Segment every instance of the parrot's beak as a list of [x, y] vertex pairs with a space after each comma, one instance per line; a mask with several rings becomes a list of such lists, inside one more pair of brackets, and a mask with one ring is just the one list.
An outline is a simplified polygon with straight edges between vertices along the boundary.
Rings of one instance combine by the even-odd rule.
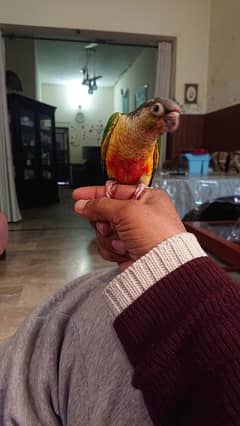
[[164, 116], [164, 121], [167, 128], [167, 132], [171, 133], [175, 131], [178, 127], [179, 125], [179, 121], [180, 113], [181, 111], [179, 107], [179, 111], [177, 111], [175, 110], [170, 112]]
[[169, 111], [170, 112], [178, 112], [180, 115], [182, 112], [182, 107], [179, 102], [178, 103], [175, 99], [173, 102], [173, 106], [172, 104], [171, 107]]

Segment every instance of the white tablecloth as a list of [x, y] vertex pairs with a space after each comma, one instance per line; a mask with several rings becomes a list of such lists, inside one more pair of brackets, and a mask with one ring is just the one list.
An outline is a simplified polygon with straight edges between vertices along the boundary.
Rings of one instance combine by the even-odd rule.
[[206, 201], [212, 201], [219, 197], [234, 196], [237, 189], [240, 189], [240, 177], [218, 176], [194, 177], [190, 177], [186, 176], [176, 177], [156, 175], [151, 186], [161, 188], [167, 191], [173, 201], [178, 212], [182, 219], [186, 213], [193, 209], [198, 207]]

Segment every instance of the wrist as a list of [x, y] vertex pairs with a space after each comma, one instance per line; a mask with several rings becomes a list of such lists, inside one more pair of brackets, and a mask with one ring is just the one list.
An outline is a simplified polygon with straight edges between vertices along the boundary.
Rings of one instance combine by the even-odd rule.
[[133, 260], [129, 260], [127, 261], [120, 262], [118, 263], [119, 269], [122, 273], [123, 272], [133, 264], [134, 262]]
[[103, 292], [109, 305], [115, 316], [118, 315], [153, 285], [168, 274], [187, 262], [198, 257], [206, 256], [206, 254], [202, 249], [194, 235], [186, 232], [184, 232], [173, 236], [156, 246], [145, 255], [132, 264], [110, 282]]

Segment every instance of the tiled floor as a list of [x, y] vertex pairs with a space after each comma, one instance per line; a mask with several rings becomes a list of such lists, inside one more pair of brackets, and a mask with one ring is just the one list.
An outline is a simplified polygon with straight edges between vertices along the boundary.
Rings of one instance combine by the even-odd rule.
[[94, 231], [89, 224], [73, 212], [73, 202], [71, 198], [71, 189], [61, 188], [60, 193], [61, 203], [49, 207], [23, 210], [23, 220], [15, 224], [10, 224], [9, 241], [6, 260], [0, 262], [0, 341], [13, 334], [17, 327], [30, 312], [50, 295], [67, 282], [85, 273], [106, 265], [110, 266], [112, 264], [101, 259], [97, 252], [94, 235]]

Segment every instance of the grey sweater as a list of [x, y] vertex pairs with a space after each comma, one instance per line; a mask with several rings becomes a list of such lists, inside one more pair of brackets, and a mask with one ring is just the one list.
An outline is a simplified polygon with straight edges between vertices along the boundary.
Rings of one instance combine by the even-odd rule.
[[12, 338], [0, 346], [0, 426], [51, 426], [55, 425], [82, 426], [97, 426], [152, 425], [151, 421], [144, 406], [141, 393], [131, 386], [132, 369], [112, 326], [112, 319], [103, 296], [103, 290], [107, 283], [113, 279], [119, 270], [102, 271], [80, 278], [69, 284], [59, 291], [44, 305], [35, 311], [23, 324]]
[[55, 425], [80, 426], [147, 426], [152, 424], [144, 404], [142, 394], [132, 386], [131, 381], [133, 372], [123, 348], [113, 328], [113, 320], [155, 283], [180, 266], [193, 259], [205, 255], [194, 236], [186, 232], [172, 237], [153, 249], [120, 274], [118, 268], [95, 272], [72, 282], [56, 293], [48, 302], [37, 309], [23, 324], [12, 338], [0, 346], [0, 426], [51, 426]]

